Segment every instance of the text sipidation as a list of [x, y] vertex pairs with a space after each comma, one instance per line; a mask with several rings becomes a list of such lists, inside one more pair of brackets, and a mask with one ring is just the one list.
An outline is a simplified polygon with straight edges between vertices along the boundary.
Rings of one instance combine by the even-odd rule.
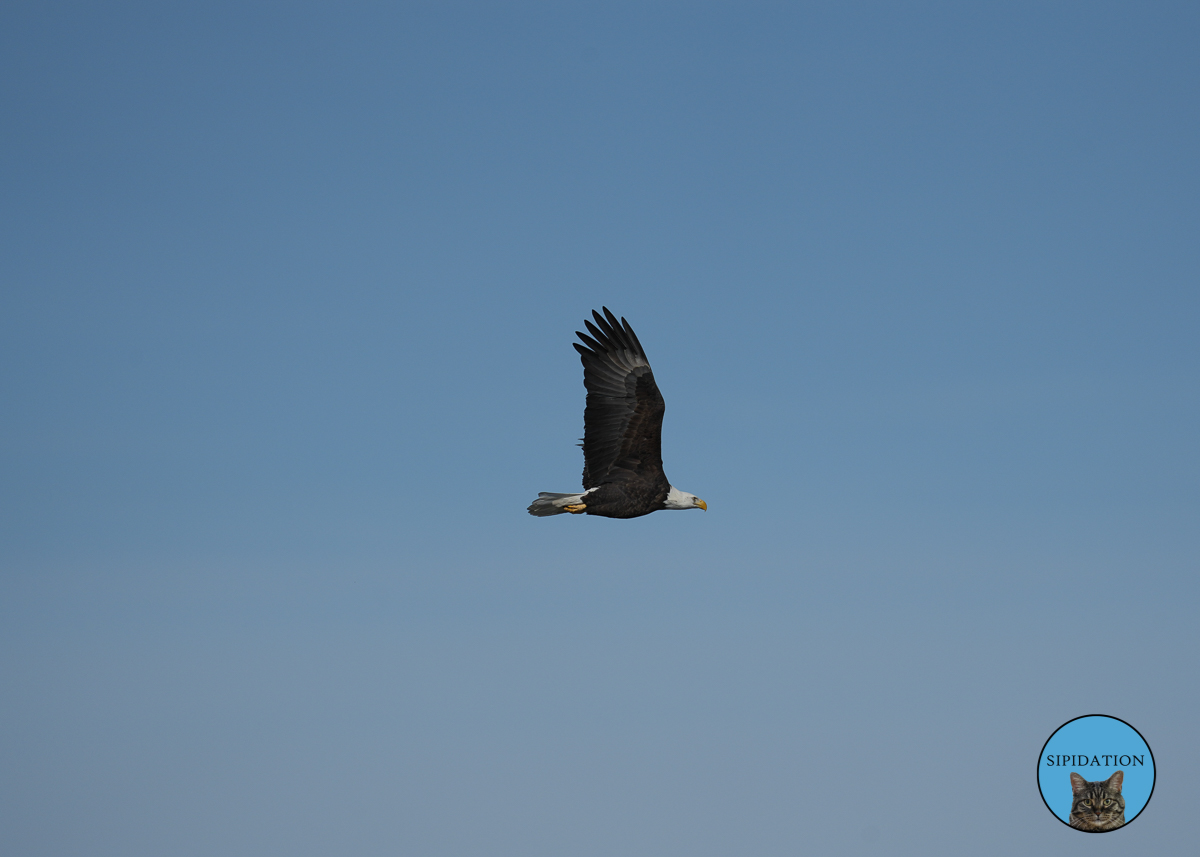
[[1084, 767], [1088, 766], [1107, 767], [1115, 766], [1130, 767], [1144, 766], [1144, 754], [1140, 755], [1095, 755], [1091, 756], [1083, 755], [1046, 755], [1046, 766]]

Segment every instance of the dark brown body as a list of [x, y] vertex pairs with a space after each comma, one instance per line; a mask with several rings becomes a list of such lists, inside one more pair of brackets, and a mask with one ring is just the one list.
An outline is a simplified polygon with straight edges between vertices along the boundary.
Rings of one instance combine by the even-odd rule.
[[640, 481], [603, 484], [585, 497], [585, 514], [614, 518], [636, 518], [662, 509], [671, 486], [663, 476], [660, 484], [650, 483]]

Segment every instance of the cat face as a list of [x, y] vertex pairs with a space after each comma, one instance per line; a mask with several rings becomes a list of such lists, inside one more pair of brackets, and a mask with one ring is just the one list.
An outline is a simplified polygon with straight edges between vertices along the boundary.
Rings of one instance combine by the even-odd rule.
[[1125, 823], [1124, 813], [1125, 803], [1121, 793], [1123, 778], [1123, 771], [1117, 771], [1104, 781], [1089, 782], [1077, 773], [1071, 771], [1070, 778], [1073, 794], [1073, 799], [1070, 817], [1070, 826], [1086, 831], [1102, 831], [1111, 830], [1121, 826]]

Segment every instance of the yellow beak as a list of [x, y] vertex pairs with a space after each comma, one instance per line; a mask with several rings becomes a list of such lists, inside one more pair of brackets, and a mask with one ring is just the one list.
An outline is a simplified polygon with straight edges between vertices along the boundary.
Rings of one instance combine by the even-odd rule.
[[698, 507], [707, 512], [707, 506], [706, 502], [696, 497], [695, 503]]

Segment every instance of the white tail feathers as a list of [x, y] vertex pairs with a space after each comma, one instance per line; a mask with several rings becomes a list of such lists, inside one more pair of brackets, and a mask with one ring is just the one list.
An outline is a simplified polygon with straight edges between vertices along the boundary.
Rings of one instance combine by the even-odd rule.
[[528, 508], [528, 512], [532, 515], [541, 517], [561, 514], [567, 512], [564, 507], [581, 503], [584, 495], [579, 493], [571, 494], [540, 492], [538, 498]]

